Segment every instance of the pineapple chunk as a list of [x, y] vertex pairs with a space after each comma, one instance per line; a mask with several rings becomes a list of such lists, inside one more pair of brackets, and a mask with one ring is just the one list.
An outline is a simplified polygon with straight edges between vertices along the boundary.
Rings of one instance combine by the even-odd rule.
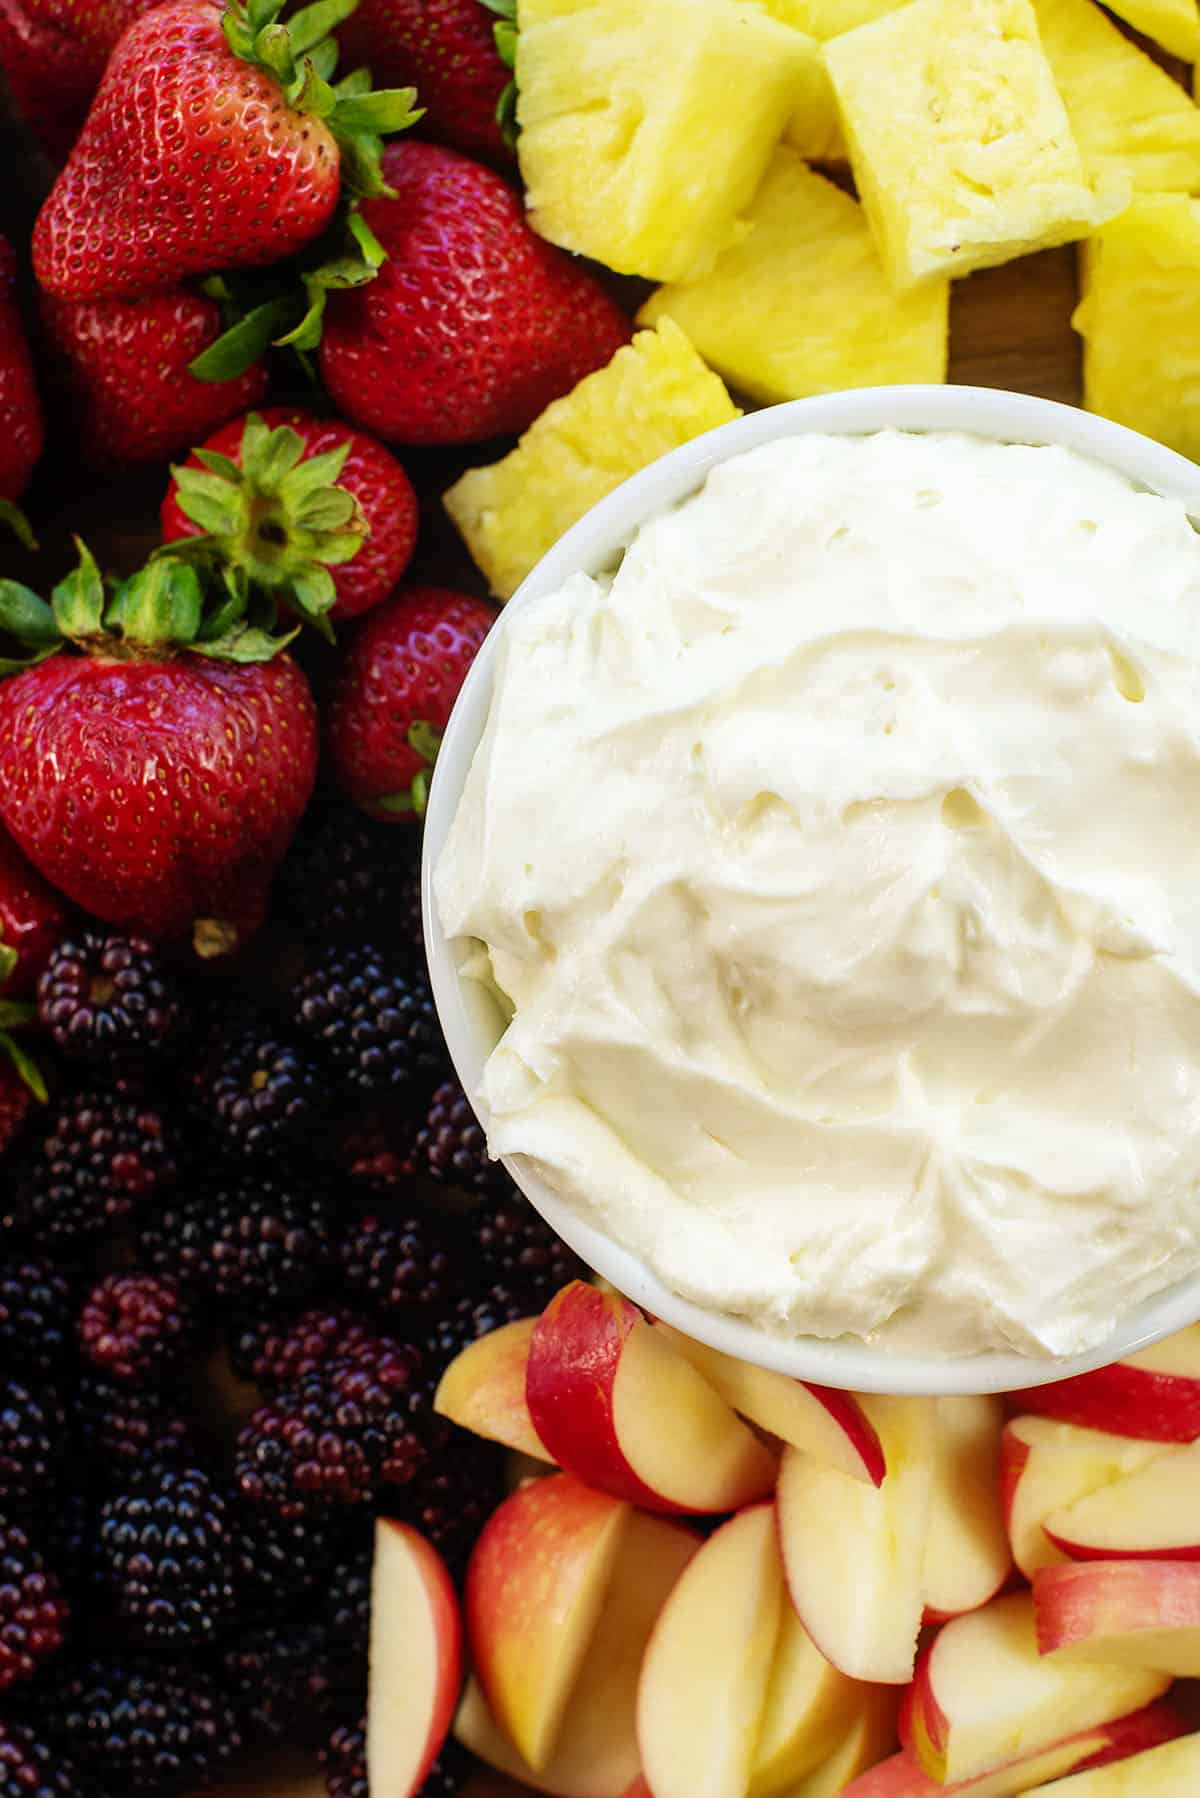
[[746, 237], [724, 254], [713, 271], [692, 283], [661, 287], [643, 307], [638, 322], [654, 323], [667, 316], [681, 326], [705, 360], [729, 382], [757, 401], [772, 403], [848, 387], [944, 381], [947, 361], [948, 282], [932, 280], [898, 297], [890, 289], [861, 208], [837, 187], [807, 168], [792, 150], [780, 147], [750, 212]]
[[1073, 324], [1084, 340], [1084, 391], [1086, 408], [1151, 436], [1193, 459], [1200, 458], [1200, 201], [1181, 195], [1142, 196], [1086, 244], [1083, 255], [1083, 298], [1074, 315]]
[[892, 281], [900, 289], [931, 276], [956, 276], [1086, 234], [1120, 209], [1128, 191], [1099, 195], [1086, 182], [1082, 159], [1040, 41], [1031, 0], [912, 0], [912, 4], [825, 45], [857, 186]]
[[1200, 61], [1200, 8], [1195, 0], [1108, 0], [1110, 9], [1139, 32], [1158, 43], [1177, 57], [1188, 62]]
[[543, 555], [574, 522], [624, 480], [671, 449], [740, 415], [719, 378], [706, 367], [686, 337], [670, 319], [664, 319], [656, 331], [639, 332], [604, 368], [582, 380], [570, 394], [550, 405], [527, 431], [516, 448], [498, 463], [468, 471], [444, 496], [445, 506], [498, 599], [507, 599]]
[[[812, 0], [745, 0], [749, 4], [759, 5], [771, 17], [803, 34], [808, 56], [805, 79], [801, 84], [786, 132], [786, 139], [805, 160], [824, 162], [845, 161], [845, 149], [836, 97], [821, 48], [807, 22]], [[885, 0], [888, 5], [903, 4], [907, 0]]]
[[741, 0], [535, 0], [520, 0], [516, 61], [520, 161], [532, 226], [548, 239], [623, 272], [661, 280], [680, 279], [708, 267], [737, 234], [739, 215], [750, 202], [790, 117], [813, 80], [816, 49], [809, 38]]
[[795, 0], [796, 15], [793, 22], [819, 40], [824, 41], [839, 36], [864, 24], [871, 23], [906, 4], [910, 0]]
[[1089, 0], [1033, 0], [1042, 42], [1088, 171], [1095, 178], [1125, 174], [1136, 189], [1149, 192], [1193, 192], [1200, 188], [1200, 110], [1172, 78], [1138, 48]]

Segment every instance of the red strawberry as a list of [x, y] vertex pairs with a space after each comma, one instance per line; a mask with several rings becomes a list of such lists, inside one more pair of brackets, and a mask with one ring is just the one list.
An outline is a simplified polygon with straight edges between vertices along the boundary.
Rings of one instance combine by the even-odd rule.
[[483, 0], [363, 0], [337, 32], [347, 59], [369, 65], [376, 79], [391, 84], [414, 83], [425, 111], [421, 132], [456, 149], [491, 160], [512, 159], [496, 117], [499, 100], [512, 77], [496, 48], [494, 29], [496, 21]]
[[213, 384], [188, 374], [188, 363], [222, 333], [222, 315], [217, 303], [181, 288], [143, 299], [69, 303], [43, 297], [43, 313], [50, 339], [67, 363], [79, 437], [85, 454], [96, 464], [121, 466], [163, 461], [202, 439], [227, 418], [255, 404], [267, 390], [267, 371], [261, 360], [233, 379]]
[[59, 896], [40, 876], [6, 833], [0, 829], [0, 975], [9, 963], [8, 977], [2, 981], [5, 1000], [25, 997], [32, 993], [42, 970], [67, 927], [67, 912]]
[[43, 448], [44, 435], [42, 413], [20, 311], [15, 297], [16, 259], [10, 245], [0, 237], [0, 501], [15, 501], [23, 491]]
[[211, 596], [203, 588], [202, 572], [163, 556], [109, 594], [85, 551], [80, 568], [55, 589], [52, 608], [20, 589], [20, 604], [0, 586], [0, 625], [46, 652], [59, 631], [62, 650], [0, 682], [0, 817], [26, 855], [53, 884], [93, 914], [128, 930], [160, 938], [191, 936], [201, 954], [228, 953], [258, 927], [264, 917], [273, 872], [299, 821], [314, 783], [317, 751], [315, 709], [301, 670], [264, 632], [231, 611], [230, 590], [214, 580]]
[[326, 740], [336, 778], [345, 793], [370, 815], [393, 822], [413, 819], [423, 813], [428, 779], [449, 714], [470, 666], [497, 613], [486, 603], [453, 591], [415, 587], [401, 592], [373, 612], [359, 629], [340, 663], [331, 696]]
[[61, 160], [67, 156], [77, 136], [106, 59], [96, 68], [91, 53], [56, 24], [45, 20], [17, 0], [0, 0], [0, 63], [13, 103], [49, 155]]
[[340, 197], [344, 155], [359, 191], [378, 192], [378, 133], [411, 123], [411, 93], [336, 92], [315, 70], [332, 71], [333, 44], [313, 37], [312, 8], [297, 14], [291, 28], [277, 22], [278, 0], [222, 8], [211, 0], [167, 0], [130, 25], [111, 57], [84, 128], [38, 219], [34, 234], [34, 270], [46, 290], [68, 300], [132, 297], [167, 288], [186, 276], [277, 263], [311, 242], [330, 224]]
[[371, 284], [329, 295], [320, 363], [327, 388], [341, 412], [389, 441], [413, 444], [465, 443], [523, 431], [549, 403], [608, 361], [630, 334], [629, 321], [589, 273], [529, 230], [519, 195], [492, 171], [449, 150], [412, 141], [388, 147], [381, 165], [395, 197], [369, 200], [361, 211], [390, 255]]
[[[238, 418], [219, 430], [174, 473], [161, 512], [162, 536], [168, 542], [207, 531], [216, 535], [225, 562], [240, 567], [264, 585], [295, 589], [297, 582], [328, 584], [336, 595], [329, 616], [335, 621], [348, 619], [376, 605], [391, 592], [407, 566], [416, 541], [418, 502], [401, 464], [377, 440], [340, 422], [285, 407], [273, 407], [250, 419]], [[328, 552], [331, 545], [347, 542], [345, 532], [358, 531], [360, 545], [342, 562]], [[282, 455], [276, 433], [283, 426], [298, 434], [291, 456]], [[330, 458], [325, 480], [314, 486], [314, 458]], [[341, 509], [329, 496], [339, 488], [350, 499]], [[323, 572], [333, 562], [332, 576]]]

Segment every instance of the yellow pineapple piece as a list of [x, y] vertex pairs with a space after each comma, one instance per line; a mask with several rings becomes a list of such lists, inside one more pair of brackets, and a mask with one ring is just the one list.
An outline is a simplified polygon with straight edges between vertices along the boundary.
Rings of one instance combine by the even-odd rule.
[[[812, 0], [744, 0], [748, 4], [757, 5], [772, 17], [803, 35], [807, 50], [806, 69], [784, 137], [805, 160], [822, 162], [845, 161], [845, 148], [836, 98], [821, 47], [807, 22]], [[882, 0], [889, 5], [903, 4], [906, 0]]]
[[899, 289], [931, 276], [954, 276], [1085, 235], [1121, 208], [1128, 190], [1099, 193], [1091, 187], [1039, 37], [1031, 0], [912, 0], [912, 4], [828, 42], [825, 47], [857, 186], [892, 281]]
[[668, 318], [657, 329], [640, 332], [605, 367], [581, 381], [570, 394], [552, 403], [526, 432], [515, 449], [498, 463], [468, 471], [444, 496], [445, 506], [497, 598], [507, 599], [546, 551], [593, 505], [630, 476], [671, 449], [740, 415], [719, 377], [707, 368], [681, 330]]
[[641, 309], [639, 323], [671, 318], [684, 330], [702, 357], [732, 385], [757, 401], [771, 403], [849, 387], [945, 380], [947, 356], [948, 282], [931, 280], [899, 296], [891, 291], [861, 207], [834, 185], [806, 167], [793, 150], [780, 147], [748, 216], [748, 233], [721, 257], [713, 270], [693, 282], [660, 287]]
[[1188, 62], [1200, 61], [1200, 8], [1195, 0], [1108, 0], [1110, 9], [1139, 32], [1161, 45], [1177, 57]]
[[795, 0], [796, 15], [793, 22], [801, 29], [822, 41], [836, 37], [880, 18], [906, 4], [910, 0]]
[[1089, 0], [1033, 0], [1042, 42], [1087, 169], [1093, 178], [1126, 175], [1137, 190], [1152, 192], [1194, 192], [1200, 189], [1200, 109], [1171, 77], [1139, 49]]
[[733, 238], [789, 119], [812, 81], [817, 49], [808, 37], [740, 0], [519, 0], [516, 62], [520, 161], [532, 226], [551, 241], [626, 273], [677, 280], [708, 266]]
[[1194, 459], [1200, 458], [1200, 201], [1181, 195], [1142, 196], [1087, 243], [1083, 252], [1083, 297], [1072, 322], [1084, 340], [1084, 388], [1086, 408], [1144, 433]]

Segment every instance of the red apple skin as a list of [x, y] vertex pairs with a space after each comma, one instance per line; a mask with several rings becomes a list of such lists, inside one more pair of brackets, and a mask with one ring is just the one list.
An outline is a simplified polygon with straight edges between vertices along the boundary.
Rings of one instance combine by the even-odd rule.
[[1084, 1562], [1070, 1561], [1037, 1571], [1033, 1591], [1039, 1653], [1048, 1655], [1098, 1634], [1090, 1625], [1106, 1619], [1117, 1628], [1103, 1633], [1122, 1634], [1139, 1629], [1172, 1629], [1200, 1631], [1200, 1567], [1196, 1563], [1127, 1558]]
[[897, 1734], [902, 1747], [915, 1758], [919, 1759], [917, 1744], [918, 1736], [918, 1699], [920, 1699], [920, 1732], [939, 1759], [944, 1756], [948, 1732], [947, 1719], [934, 1694], [928, 1677], [928, 1666], [937, 1637], [929, 1637], [918, 1651], [912, 1680], [902, 1696], [897, 1723]]
[[1001, 1436], [1000, 1487], [1002, 1510], [1006, 1526], [1009, 1527], [1017, 1489], [1031, 1453], [1030, 1445], [1019, 1438], [1007, 1425]]
[[1017, 1395], [1023, 1411], [1118, 1435], [1165, 1442], [1186, 1443], [1200, 1438], [1200, 1380], [1176, 1374], [1165, 1374], [1119, 1362], [1089, 1373], [1024, 1391]]
[[1104, 1747], [1078, 1765], [1076, 1772], [1089, 1771], [1148, 1750], [1188, 1733], [1191, 1726], [1167, 1700], [1160, 1700], [1103, 1727], [1109, 1739]]
[[[1078, 1543], [1058, 1534], [1042, 1524], [1048, 1539], [1073, 1562], [1122, 1561], [1147, 1561], [1192, 1562], [1200, 1561], [1200, 1543], [1159, 1549], [1135, 1550], [1103, 1547]], [[1196, 1526], [1200, 1531], [1200, 1515]]]
[[823, 1405], [846, 1435], [853, 1442], [871, 1482], [877, 1487], [882, 1485], [886, 1472], [885, 1458], [880, 1438], [853, 1394], [806, 1381], [801, 1382], [809, 1393]]
[[393, 1798], [408, 1798], [419, 1790], [438, 1756], [450, 1729], [463, 1679], [463, 1635], [460, 1608], [452, 1577], [440, 1554], [413, 1526], [390, 1519], [379, 1519], [376, 1531], [386, 1532], [403, 1544], [413, 1566], [418, 1570], [429, 1604], [438, 1650], [438, 1675], [434, 1707], [428, 1719], [428, 1732], [417, 1766], [402, 1794], [397, 1786]]

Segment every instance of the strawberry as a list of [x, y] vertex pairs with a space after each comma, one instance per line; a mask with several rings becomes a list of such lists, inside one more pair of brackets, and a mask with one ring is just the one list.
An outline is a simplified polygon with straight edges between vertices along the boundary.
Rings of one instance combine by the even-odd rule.
[[459, 593], [436, 588], [416, 587], [401, 591], [371, 614], [358, 629], [340, 663], [331, 694], [326, 737], [334, 774], [343, 791], [368, 814], [394, 823], [423, 816], [429, 777], [451, 709], [475, 655], [497, 614], [489, 604]]
[[511, 75], [497, 48], [493, 19], [486, 9], [493, 0], [360, 0], [358, 8], [337, 32], [347, 58], [369, 64], [376, 79], [389, 83], [414, 83], [425, 111], [421, 133], [462, 151], [491, 161], [512, 159], [496, 113]]
[[0, 0], [0, 65], [14, 105], [46, 151], [57, 160], [64, 159], [74, 143], [103, 68], [103, 58], [97, 70], [88, 51], [58, 25], [35, 15], [21, 0]]
[[320, 355], [323, 378], [339, 412], [389, 441], [411, 444], [466, 443], [523, 431], [548, 404], [607, 362], [630, 334], [629, 322], [590, 273], [530, 231], [519, 194], [492, 171], [450, 150], [410, 140], [385, 150], [381, 167], [395, 195], [364, 202], [363, 217], [389, 254], [371, 284], [329, 295]]
[[14, 502], [23, 491], [43, 448], [44, 435], [42, 413], [26, 336], [15, 296], [17, 259], [10, 245], [0, 237], [0, 501]]
[[70, 303], [43, 296], [42, 311], [49, 338], [66, 365], [79, 439], [87, 458], [95, 464], [123, 466], [162, 461], [202, 439], [227, 418], [258, 402], [267, 389], [267, 371], [261, 358], [233, 379], [217, 383], [197, 379], [187, 370], [190, 362], [217, 339], [223, 326], [218, 303], [180, 287], [145, 299]]
[[329, 82], [337, 51], [326, 30], [347, 15], [355, 0], [319, 0], [280, 25], [278, 0], [249, 0], [223, 8], [210, 0], [166, 0], [131, 24], [114, 50], [78, 141], [39, 215], [33, 241], [35, 272], [46, 291], [69, 300], [135, 297], [169, 287], [187, 276], [276, 264], [315, 240], [332, 224], [345, 173], [353, 192], [380, 193], [378, 131], [399, 129], [413, 120], [412, 92], [365, 93], [366, 77], [352, 76], [335, 88]]
[[317, 769], [315, 711], [304, 677], [277, 639], [255, 622], [238, 582], [162, 554], [109, 593], [85, 549], [78, 568], [55, 588], [50, 605], [14, 582], [0, 582], [0, 628], [30, 646], [29, 664], [0, 683], [0, 817], [24, 853], [53, 885], [95, 915], [132, 933], [171, 939], [190, 935], [200, 955], [227, 954], [257, 929], [265, 914], [271, 879], [309, 798]]
[[68, 915], [61, 899], [36, 871], [6, 833], [0, 829], [0, 974], [6, 999], [28, 997], [34, 990], [41, 972], [67, 927]]
[[283, 406], [230, 422], [175, 470], [161, 512], [162, 537], [166, 542], [210, 532], [224, 562], [241, 567], [257, 583], [331, 601], [330, 618], [336, 622], [360, 614], [387, 597], [403, 573], [415, 546], [418, 520], [417, 498], [400, 463], [375, 439], [340, 422]]

